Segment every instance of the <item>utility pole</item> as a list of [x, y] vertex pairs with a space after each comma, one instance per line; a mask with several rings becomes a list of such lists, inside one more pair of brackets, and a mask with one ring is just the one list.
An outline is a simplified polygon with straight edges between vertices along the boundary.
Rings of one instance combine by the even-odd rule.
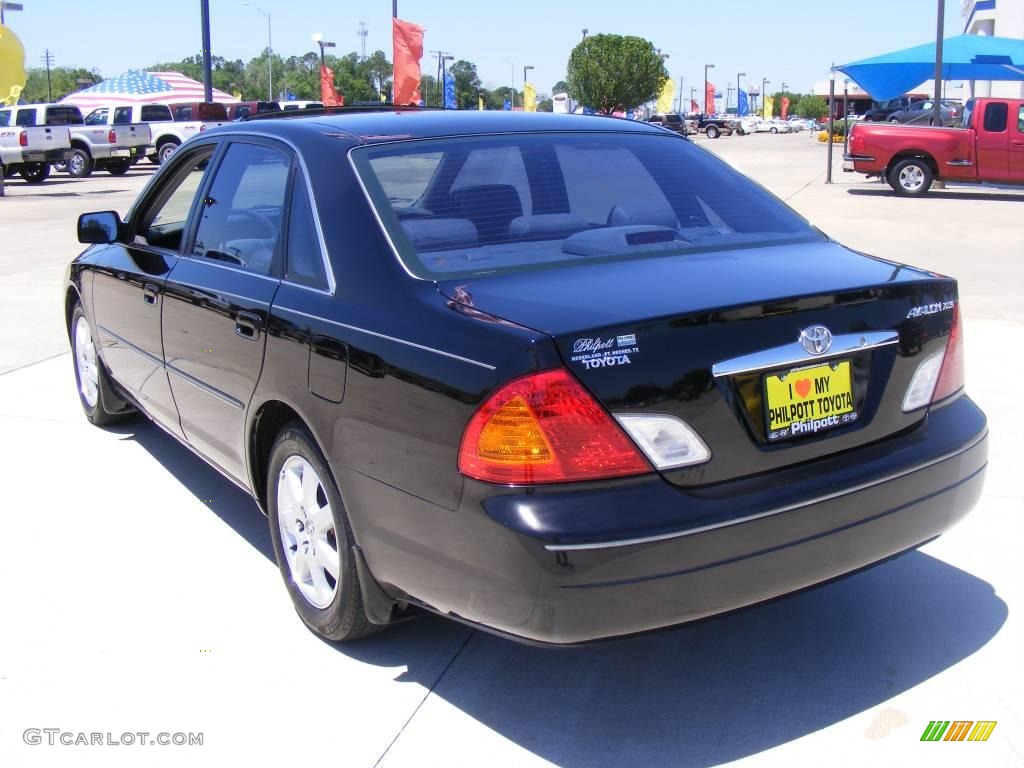
[[212, 82], [211, 59], [210, 26], [209, 0], [200, 0], [201, 10], [202, 44], [202, 64], [204, 91], [204, 102], [212, 102]]
[[54, 61], [54, 55], [46, 48], [44, 55], [41, 57], [41, 61], [45, 64], [47, 75], [48, 102], [52, 102], [51, 68]]
[[360, 20], [360, 28], [357, 32], [357, 36], [361, 38], [361, 60], [365, 61], [367, 57], [366, 54], [366, 40], [368, 33], [365, 22]]
[[933, 114], [932, 121], [933, 125], [939, 127], [943, 126], [941, 114], [942, 76], [943, 47], [945, 0], [938, 0], [937, 7], [937, 17], [935, 57], [933, 107]]
[[681, 115], [683, 112], [683, 104], [682, 106], [683, 97], [684, 83], [685, 77], [681, 76], [679, 80], [679, 86], [678, 107], [677, 112]]

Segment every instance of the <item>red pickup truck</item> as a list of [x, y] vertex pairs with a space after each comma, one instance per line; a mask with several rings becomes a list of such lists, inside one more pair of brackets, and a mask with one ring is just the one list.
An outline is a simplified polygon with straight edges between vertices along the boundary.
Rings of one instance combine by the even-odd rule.
[[875, 123], [858, 123], [852, 129], [843, 166], [844, 171], [864, 173], [871, 177], [884, 177], [899, 195], [918, 196], [926, 193], [934, 180], [961, 182], [1008, 184], [1024, 184], [1024, 99], [976, 98], [966, 102], [959, 127], [946, 128]]

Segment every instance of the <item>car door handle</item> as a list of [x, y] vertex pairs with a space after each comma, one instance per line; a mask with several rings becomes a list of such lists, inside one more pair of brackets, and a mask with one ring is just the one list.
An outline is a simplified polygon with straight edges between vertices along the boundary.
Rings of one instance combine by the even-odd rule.
[[239, 312], [236, 316], [235, 333], [240, 336], [247, 339], [254, 340], [258, 339], [259, 335], [259, 330], [262, 324], [259, 315], [249, 312]]
[[156, 305], [158, 300], [159, 293], [159, 289], [157, 286], [150, 284], [145, 284], [143, 287], [143, 298], [144, 302], [150, 305]]
[[1024, 147], [1024, 141], [1020, 141], [1014, 140], [1010, 142], [1013, 146]]

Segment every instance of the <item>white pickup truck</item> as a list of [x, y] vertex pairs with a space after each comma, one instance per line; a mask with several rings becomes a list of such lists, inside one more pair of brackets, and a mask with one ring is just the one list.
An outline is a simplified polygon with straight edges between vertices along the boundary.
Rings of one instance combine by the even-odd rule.
[[150, 143], [145, 153], [154, 164], [160, 164], [186, 140], [210, 128], [224, 124], [228, 120], [210, 120], [206, 119], [188, 120], [181, 120], [179, 116], [183, 113], [179, 106], [173, 113], [171, 106], [159, 104], [130, 105], [122, 104], [111, 104], [98, 107], [86, 116], [86, 122], [95, 121], [106, 125], [115, 126], [125, 123], [149, 125], [151, 133]]
[[96, 169], [106, 170], [113, 175], [122, 175], [128, 171], [134, 158], [144, 155], [146, 146], [150, 143], [150, 132], [147, 125], [124, 125], [109, 127], [102, 125], [86, 125], [78, 106], [62, 104], [17, 105], [11, 108], [15, 115], [14, 123], [19, 126], [67, 126], [71, 136], [71, 152], [66, 163], [66, 171], [74, 178], [88, 177]]
[[5, 179], [18, 172], [27, 183], [41, 183], [48, 177], [51, 163], [64, 162], [70, 154], [71, 148], [70, 130], [63, 126], [22, 127], [15, 124], [14, 108], [2, 108], [0, 112], [0, 173]]

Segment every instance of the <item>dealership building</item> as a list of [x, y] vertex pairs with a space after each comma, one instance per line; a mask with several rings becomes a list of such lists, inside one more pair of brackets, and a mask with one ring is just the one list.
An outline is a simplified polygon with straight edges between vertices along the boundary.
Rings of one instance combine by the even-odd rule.
[[[1024, 39], [1024, 0], [965, 0], [961, 3], [964, 22], [963, 33], [967, 34]], [[1024, 98], [1024, 82], [975, 81], [968, 84], [967, 95], [972, 94], [978, 96], [997, 96], [1013, 98]]]

